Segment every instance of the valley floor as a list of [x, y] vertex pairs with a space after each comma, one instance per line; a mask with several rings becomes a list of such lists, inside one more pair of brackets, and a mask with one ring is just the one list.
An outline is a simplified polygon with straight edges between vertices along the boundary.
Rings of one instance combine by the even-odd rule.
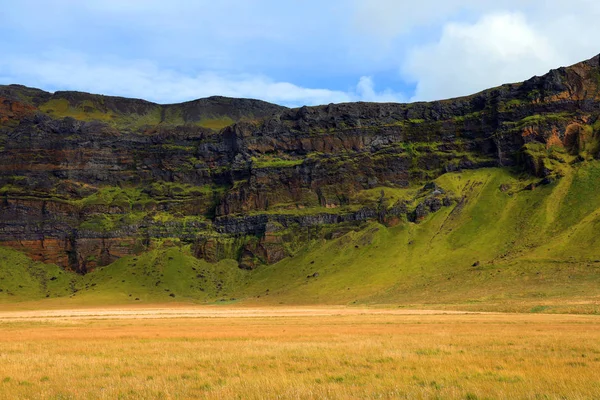
[[236, 318], [253, 317], [257, 318], [280, 317], [315, 317], [338, 316], [380, 315], [453, 315], [470, 314], [470, 312], [408, 309], [375, 309], [339, 307], [284, 307], [254, 308], [250, 307], [240, 308], [206, 307], [194, 307], [183, 305], [170, 305], [162, 306], [158, 305], [154, 307], [96, 308], [19, 311], [0, 311], [0, 322], [17, 321], [41, 321], [86, 319], [150, 319], [173, 318]]
[[513, 398], [600, 398], [600, 317], [593, 315], [516, 314], [335, 307], [201, 307], [157, 304], [152, 306], [36, 311], [19, 310], [0, 312], [0, 398], [53, 399], [117, 399], [157, 398], [170, 399], [205, 398], [231, 399], [290, 398], [308, 399], [387, 398], [447, 398], [454, 399]]

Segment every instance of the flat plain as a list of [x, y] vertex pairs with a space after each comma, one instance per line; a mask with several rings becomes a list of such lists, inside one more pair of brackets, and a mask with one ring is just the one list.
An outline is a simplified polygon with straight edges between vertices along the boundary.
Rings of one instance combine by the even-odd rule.
[[17, 310], [0, 312], [0, 398], [15, 399], [186, 399], [190, 398], [243, 399], [281, 398], [304, 399], [393, 398], [491, 399], [496, 398], [565, 399], [588, 399], [600, 397], [600, 317], [596, 315], [516, 314], [341, 307], [210, 307], [158, 305], [153, 307], [125, 307], [38, 311]]

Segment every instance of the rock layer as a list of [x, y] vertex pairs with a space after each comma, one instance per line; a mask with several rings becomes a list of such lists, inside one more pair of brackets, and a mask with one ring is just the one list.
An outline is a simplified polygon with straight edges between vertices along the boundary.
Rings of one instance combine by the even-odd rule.
[[449, 171], [500, 166], [517, 166], [545, 180], [559, 179], [561, 164], [599, 155], [600, 57], [567, 68], [561, 68], [519, 84], [505, 85], [463, 98], [426, 103], [402, 104], [347, 103], [289, 109], [259, 101], [218, 97], [165, 106], [144, 101], [72, 92], [49, 93], [16, 85], [0, 87], [0, 244], [22, 249], [38, 260], [55, 263], [82, 273], [128, 254], [136, 254], [161, 241], [174, 240], [193, 244], [197, 256], [213, 260], [236, 258], [244, 269], [275, 262], [293, 253], [312, 237], [333, 237], [373, 219], [388, 224], [420, 220], [457, 200], [442, 188], [428, 185], [405, 200], [392, 200], [388, 193], [422, 185]]

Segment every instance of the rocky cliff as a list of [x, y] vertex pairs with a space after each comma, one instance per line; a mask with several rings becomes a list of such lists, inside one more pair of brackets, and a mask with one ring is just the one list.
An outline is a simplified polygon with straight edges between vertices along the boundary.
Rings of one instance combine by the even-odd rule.
[[451, 191], [428, 182], [447, 172], [495, 166], [514, 167], [539, 177], [541, 184], [560, 178], [563, 166], [599, 156], [600, 57], [570, 67], [561, 68], [522, 83], [505, 85], [463, 98], [427, 103], [399, 104], [348, 103], [290, 109], [259, 101], [216, 97], [172, 105], [160, 105], [144, 101], [74, 92], [49, 92], [13, 85], [0, 87], [0, 245], [21, 249], [37, 260], [48, 261], [82, 273], [126, 255], [140, 253], [160, 242], [190, 242], [197, 256], [212, 261], [233, 257], [243, 269], [280, 261], [314, 238], [333, 238], [373, 220], [390, 225], [423, 219], [427, 214], [461, 201]]

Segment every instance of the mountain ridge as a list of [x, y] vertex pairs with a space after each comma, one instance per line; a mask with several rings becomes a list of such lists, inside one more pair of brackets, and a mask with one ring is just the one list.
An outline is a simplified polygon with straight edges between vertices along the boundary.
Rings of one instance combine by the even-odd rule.
[[13, 100], [19, 100], [19, 94], [23, 92], [33, 94], [37, 94], [41, 99], [34, 100], [32, 105], [39, 106], [41, 101], [54, 96], [60, 98], [71, 95], [75, 96], [80, 95], [88, 97], [95, 97], [95, 96], [119, 100], [125, 100], [135, 102], [147, 103], [152, 105], [167, 106], [175, 106], [190, 103], [201, 102], [205, 100], [221, 100], [225, 101], [234, 100], [244, 100], [253, 101], [261, 103], [266, 103], [277, 106], [283, 109], [287, 107], [268, 102], [263, 100], [251, 98], [242, 98], [219, 95], [213, 95], [179, 102], [169, 103], [161, 103], [148, 100], [142, 98], [113, 95], [107, 95], [77, 90], [57, 90], [53, 92], [20, 84], [2, 84], [0, 87], [0, 94]]
[[[58, 90], [53, 92], [20, 84], [2, 84], [0, 87], [0, 95], [7, 96], [11, 91], [10, 89], [24, 90], [31, 92], [41, 92], [45, 97], [58, 96], [66, 94], [79, 94], [93, 96], [98, 96], [123, 100], [129, 100], [135, 102], [142, 102], [149, 103], [153, 105], [169, 106], [173, 106], [196, 102], [204, 100], [247, 100], [266, 103], [280, 107], [282, 109], [290, 108], [263, 100], [252, 98], [241, 98], [219, 95], [214, 95], [172, 103], [162, 103], [146, 100], [140, 97], [131, 97], [115, 95], [106, 95], [77, 90]], [[600, 53], [589, 59], [575, 63], [571, 65], [551, 69], [548, 73], [538, 76], [534, 76], [524, 81], [519, 82], [505, 83], [497, 87], [525, 84], [529, 82], [553, 73], [562, 71], [575, 69], [579, 67], [586, 66], [597, 67], [600, 63]], [[382, 104], [407, 104], [430, 103], [458, 100], [471, 97], [496, 88], [488, 88], [471, 94], [429, 101], [417, 101], [408, 103], [388, 102], [376, 102]], [[332, 104], [373, 103], [366, 101], [351, 102], [331, 103]], [[325, 106], [329, 104], [320, 104], [312, 106], [300, 106], [291, 108], [314, 107]]]
[[[473, 252], [472, 263], [507, 263], [510, 258], [521, 260], [514, 271], [529, 263], [522, 252], [525, 244], [539, 250], [544, 246], [525, 228], [527, 224], [551, 229], [544, 238], [557, 246], [569, 230], [586, 229], [595, 222], [595, 194], [587, 190], [586, 174], [595, 176], [600, 152], [600, 56], [517, 84], [507, 84], [466, 97], [425, 103], [345, 103], [290, 109], [258, 101], [215, 98], [211, 100], [160, 106], [149, 102], [121, 104], [113, 98], [103, 102], [96, 95], [64, 95], [50, 100], [34, 89], [18, 87], [26, 101], [0, 100], [0, 245], [24, 251], [29, 257], [95, 278], [107, 273], [120, 275], [135, 270], [133, 258], [154, 254], [162, 268], [177, 269], [165, 256], [173, 248], [186, 252], [180, 262], [212, 273], [190, 292], [178, 283], [181, 294], [214, 298], [235, 292], [237, 296], [257, 296], [258, 282], [280, 279], [291, 269], [300, 274], [268, 285], [301, 294], [303, 285], [315, 281], [331, 284], [337, 299], [350, 299], [335, 282], [317, 272], [329, 271], [339, 279], [352, 281], [387, 276], [392, 284], [408, 277], [422, 283], [414, 263], [419, 257], [426, 261], [431, 283], [453, 271], [440, 269], [443, 262], [470, 276], [455, 258]], [[489, 226], [489, 216], [481, 214], [486, 202], [513, 210], [514, 219], [500, 211], [505, 237]], [[335, 269], [319, 250], [339, 246], [349, 253], [359, 252], [353, 261], [334, 251], [347, 272]], [[404, 264], [412, 266], [406, 276], [388, 268]], [[219, 284], [219, 264], [233, 280]], [[489, 237], [490, 243], [479, 242], [473, 232], [481, 230]], [[580, 193], [589, 200], [589, 205], [571, 198], [569, 193]], [[364, 257], [381, 262], [362, 271], [356, 263], [372, 264]], [[582, 253], [594, 257], [587, 244], [576, 244]], [[545, 205], [548, 216], [535, 209], [529, 201]], [[379, 281], [371, 281], [380, 290], [393, 290]], [[232, 273], [230, 261], [246, 272]], [[562, 261], [558, 247], [548, 250]], [[553, 214], [563, 215], [566, 225], [554, 219]], [[286, 289], [286, 279], [301, 286]], [[466, 238], [488, 250], [472, 248]], [[374, 295], [362, 288], [360, 299]], [[376, 252], [378, 240], [387, 255]], [[417, 296], [417, 285], [405, 289]], [[143, 273], [157, 273], [146, 264]], [[158, 273], [156, 288], [163, 287]], [[563, 209], [564, 200], [574, 209]]]

